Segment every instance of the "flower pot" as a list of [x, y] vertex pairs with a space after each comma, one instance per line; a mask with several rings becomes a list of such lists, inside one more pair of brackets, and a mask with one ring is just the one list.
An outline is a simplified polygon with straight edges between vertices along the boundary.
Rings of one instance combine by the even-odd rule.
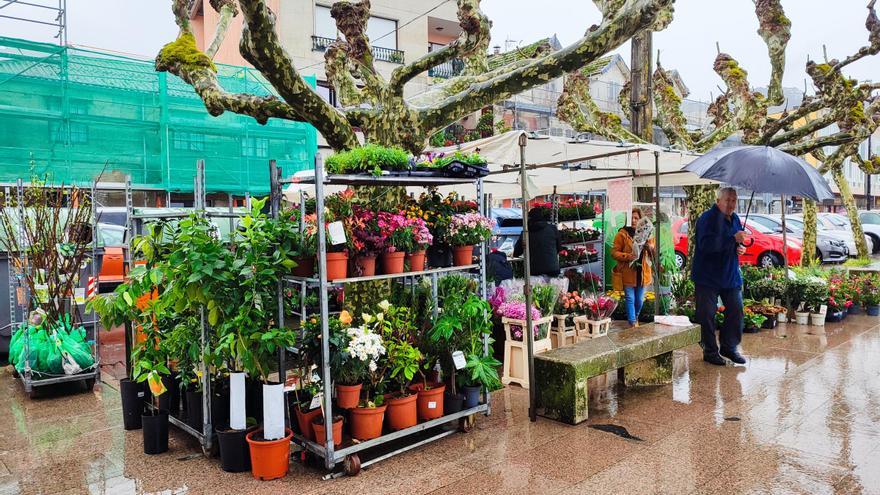
[[250, 450], [246, 438], [248, 430], [228, 429], [230, 430], [217, 430], [217, 434], [221, 461], [221, 467], [224, 471], [234, 473], [245, 472], [251, 470]]
[[144, 410], [144, 403], [145, 389], [143, 383], [138, 383], [127, 378], [120, 380], [120, 392], [122, 405], [123, 423], [125, 430], [136, 430], [142, 428], [142, 417]]
[[258, 380], [246, 378], [246, 394], [245, 399], [246, 417], [261, 418], [263, 414], [262, 411], [262, 383]]
[[[324, 419], [322, 415], [320, 415], [313, 419], [311, 425], [315, 435], [315, 442], [322, 446], [326, 446], [326, 430], [324, 424]], [[342, 440], [343, 422], [343, 416], [335, 416], [333, 420], [333, 428], [332, 433], [334, 446], [340, 445]]]
[[[211, 391], [212, 396], [211, 405], [211, 422], [215, 427], [219, 426], [224, 428], [230, 426], [230, 391], [228, 387], [228, 383], [215, 383]], [[239, 429], [246, 429], [245, 426]]]
[[321, 415], [321, 408], [318, 407], [310, 411], [302, 411], [300, 406], [296, 406], [295, 413], [300, 434], [307, 439], [313, 441], [315, 440], [315, 434], [312, 425], [312, 419]]
[[336, 403], [338, 408], [345, 409], [352, 409], [358, 406], [362, 384], [350, 385], [346, 385], [336, 384]]
[[404, 261], [405, 253], [401, 251], [394, 252], [388, 252], [381, 254], [380, 259], [381, 267], [383, 274], [396, 274], [403, 273], [404, 269]]
[[744, 333], [757, 333], [761, 330], [756, 326], [745, 326], [743, 330]]
[[775, 318], [768, 317], [764, 322], [761, 327], [761, 328], [766, 329], [775, 329], [778, 323], [778, 320]]
[[425, 267], [426, 255], [426, 251], [422, 250], [412, 253], [408, 253], [406, 256], [410, 266], [410, 271], [415, 272], [424, 271]]
[[326, 276], [327, 280], [334, 280], [346, 278], [348, 273], [348, 252], [328, 252], [326, 255]]
[[388, 427], [392, 430], [400, 430], [417, 425], [417, 405], [418, 393], [413, 393], [405, 397], [391, 398], [385, 401], [387, 405], [386, 416]]
[[463, 266], [472, 264], [473, 256], [473, 245], [467, 245], [465, 246], [457, 246], [453, 248], [453, 262], [454, 266]]
[[880, 305], [870, 305], [865, 307], [866, 311], [867, 316], [880, 316]]
[[309, 278], [313, 277], [315, 270], [315, 258], [313, 257], [307, 257], [295, 258], [294, 262], [298, 265], [292, 269], [291, 274], [297, 277]]
[[444, 393], [444, 415], [453, 414], [461, 411], [464, 407], [465, 396], [461, 393], [453, 394], [448, 391]]
[[796, 323], [799, 325], [808, 325], [809, 321], [810, 313], [806, 312], [797, 312], [795, 313], [796, 319]]
[[480, 404], [480, 400], [481, 386], [463, 386], [461, 388], [465, 396], [465, 400], [463, 406], [464, 410], [478, 406]]
[[142, 415], [143, 434], [143, 449], [145, 454], [152, 455], [163, 453], [168, 450], [168, 412], [163, 410], [152, 414], [146, 414]]
[[861, 313], [861, 306], [857, 304], [852, 304], [848, 309], [848, 314], [851, 315], [857, 315]]
[[447, 245], [439, 243], [435, 243], [428, 247], [426, 255], [427, 255], [427, 264], [433, 268], [443, 268], [452, 266], [452, 253], [451, 248]]
[[249, 445], [252, 466], [251, 470], [254, 478], [262, 480], [271, 480], [284, 477], [288, 471], [290, 456], [290, 442], [292, 435], [291, 429], [286, 429], [286, 436], [277, 440], [262, 440], [263, 430], [259, 429], [248, 433], [246, 438]]
[[359, 272], [359, 276], [374, 276], [376, 271], [376, 256], [358, 256], [355, 262], [358, 268]]
[[787, 314], [784, 312], [779, 312], [776, 317], [776, 321], [779, 323], [784, 323], [788, 322]]
[[382, 433], [382, 427], [385, 411], [387, 406], [383, 405], [373, 408], [365, 408], [359, 407], [350, 410], [351, 417], [350, 418], [350, 432], [352, 437], [359, 440], [367, 440], [380, 437]]
[[841, 311], [829, 311], [825, 316], [825, 322], [828, 323], [828, 322], [833, 323], [842, 321], [844, 318], [845, 312]]
[[187, 390], [185, 396], [186, 397], [187, 413], [186, 424], [198, 432], [203, 432], [204, 410], [202, 399], [203, 395], [201, 391]]
[[444, 405], [443, 401], [444, 397], [445, 385], [441, 384], [429, 384], [430, 389], [424, 389], [423, 384], [414, 384], [409, 387], [410, 391], [418, 392], [418, 398], [417, 402], [418, 410], [418, 419], [424, 421], [438, 418], [443, 415]]
[[159, 409], [168, 411], [170, 415], [176, 416], [179, 412], [180, 408], [180, 396], [176, 381], [173, 376], [162, 376], [161, 380], [167, 391], [158, 397], [159, 405]]

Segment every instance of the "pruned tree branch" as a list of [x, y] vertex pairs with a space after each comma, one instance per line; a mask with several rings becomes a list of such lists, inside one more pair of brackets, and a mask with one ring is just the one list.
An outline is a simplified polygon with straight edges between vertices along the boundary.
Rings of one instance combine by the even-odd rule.
[[579, 71], [565, 75], [563, 91], [557, 103], [557, 115], [560, 119], [569, 123], [577, 132], [587, 132], [603, 136], [612, 140], [637, 143], [643, 142], [640, 138], [624, 127], [620, 117], [612, 113], [601, 111], [590, 95], [589, 78], [583, 72]]
[[234, 0], [211, 0], [210, 5], [220, 14], [213, 39], [205, 53], [209, 58], [213, 59], [225, 39], [232, 18], [238, 15], [238, 7]]
[[782, 91], [782, 80], [785, 68], [785, 52], [790, 36], [791, 22], [786, 16], [779, 0], [757, 0], [754, 5], [759, 22], [758, 33], [762, 38], [767, 46], [772, 69], [771, 74], [771, 79], [769, 83], [767, 100], [770, 105], [778, 105], [783, 103], [784, 99]]

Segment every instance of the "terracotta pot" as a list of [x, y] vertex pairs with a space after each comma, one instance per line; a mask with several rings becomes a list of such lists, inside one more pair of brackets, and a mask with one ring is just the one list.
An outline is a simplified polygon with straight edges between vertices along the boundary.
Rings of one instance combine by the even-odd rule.
[[316, 417], [321, 415], [321, 408], [318, 407], [310, 411], [304, 412], [301, 410], [300, 406], [296, 406], [295, 411], [298, 427], [299, 425], [300, 434], [307, 439], [313, 441], [315, 440], [314, 430], [312, 428], [312, 420]]
[[438, 418], [443, 416], [444, 406], [444, 397], [445, 385], [441, 384], [429, 384], [429, 389], [425, 390], [422, 384], [414, 384], [409, 387], [410, 391], [418, 392], [418, 398], [417, 403], [419, 420], [429, 420]]
[[396, 274], [403, 273], [404, 269], [404, 261], [405, 253], [401, 251], [395, 251], [397, 252], [383, 253], [380, 258], [381, 267], [383, 274]]
[[412, 253], [408, 253], [405, 258], [409, 261], [410, 269], [413, 272], [424, 271], [425, 267], [426, 250], [422, 250]]
[[[316, 444], [317, 443], [322, 446], [326, 446], [326, 432], [322, 416], [319, 416], [313, 420], [311, 425], [314, 431]], [[343, 416], [336, 416], [333, 421], [333, 431], [332, 429], [334, 446], [339, 446], [342, 440], [343, 420]]]
[[338, 408], [345, 409], [351, 409], [358, 406], [360, 394], [362, 388], [362, 384], [350, 385], [335, 384], [336, 392], [336, 403]]
[[457, 246], [453, 248], [453, 256], [454, 266], [463, 266], [472, 264], [473, 256], [473, 245], [467, 245], [465, 246]]
[[314, 275], [315, 267], [315, 259], [312, 255], [312, 257], [307, 257], [297, 258], [293, 260], [298, 264], [294, 269], [293, 267], [291, 274], [297, 277], [309, 278]]
[[327, 280], [334, 280], [346, 278], [348, 273], [348, 252], [337, 252], [329, 253], [326, 253], [326, 276]]
[[386, 405], [382, 405], [374, 408], [355, 408], [350, 410], [351, 417], [350, 418], [351, 423], [350, 428], [352, 437], [359, 440], [367, 440], [380, 437], [382, 433], [382, 427]]
[[376, 267], [376, 256], [360, 256], [356, 258], [356, 264], [359, 268], [360, 276], [371, 276], [375, 275]]
[[417, 425], [417, 401], [418, 397], [417, 393], [413, 393], [405, 397], [391, 398], [386, 401], [387, 407], [386, 416], [388, 427], [393, 430], [400, 430]]
[[292, 437], [292, 432], [288, 427], [285, 437], [277, 440], [267, 441], [259, 441], [253, 439], [262, 437], [263, 430], [259, 429], [248, 434], [246, 438], [250, 449], [252, 472], [254, 478], [266, 481], [281, 478], [287, 474], [290, 458], [290, 441]]

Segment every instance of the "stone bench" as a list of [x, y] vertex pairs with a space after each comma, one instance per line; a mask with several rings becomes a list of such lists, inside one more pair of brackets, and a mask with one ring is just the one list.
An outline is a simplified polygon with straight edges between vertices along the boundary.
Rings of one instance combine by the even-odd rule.
[[589, 397], [587, 383], [589, 378], [602, 375], [618, 369], [618, 379], [627, 385], [668, 383], [672, 380], [673, 351], [700, 342], [700, 325], [685, 327], [658, 325], [652, 323], [630, 329], [613, 329], [606, 335], [553, 350], [534, 356], [537, 411], [539, 415], [571, 424], [577, 424], [587, 419]]

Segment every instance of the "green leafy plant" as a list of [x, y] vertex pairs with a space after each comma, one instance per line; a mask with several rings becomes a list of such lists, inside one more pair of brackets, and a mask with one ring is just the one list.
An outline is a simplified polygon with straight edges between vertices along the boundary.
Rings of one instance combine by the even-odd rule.
[[410, 166], [410, 159], [409, 154], [401, 149], [392, 147], [385, 147], [373, 144], [368, 144], [361, 147], [337, 153], [327, 158], [326, 163], [327, 171], [332, 174], [370, 173], [380, 176], [383, 170], [397, 171], [408, 170]]
[[535, 306], [540, 312], [542, 316], [548, 316], [553, 314], [559, 295], [558, 289], [552, 285], [537, 285], [532, 288], [532, 299]]
[[387, 361], [391, 380], [398, 385], [401, 397], [407, 395], [406, 387], [414, 378], [416, 374], [420, 372], [420, 368], [423, 357], [421, 351], [408, 342], [396, 340], [392, 340], [387, 345]]
[[[439, 352], [444, 371], [451, 379], [451, 389], [454, 394], [457, 390], [457, 382], [467, 385], [483, 385], [491, 391], [501, 387], [497, 369], [502, 364], [490, 354], [483, 356], [483, 339], [487, 338], [491, 345], [491, 333], [492, 329], [491, 310], [489, 303], [475, 295], [471, 294], [464, 297], [448, 298], [443, 308], [443, 313], [428, 334], [429, 342], [446, 352]], [[450, 353], [455, 350], [461, 350], [466, 356], [466, 366], [460, 375], [456, 370]]]

